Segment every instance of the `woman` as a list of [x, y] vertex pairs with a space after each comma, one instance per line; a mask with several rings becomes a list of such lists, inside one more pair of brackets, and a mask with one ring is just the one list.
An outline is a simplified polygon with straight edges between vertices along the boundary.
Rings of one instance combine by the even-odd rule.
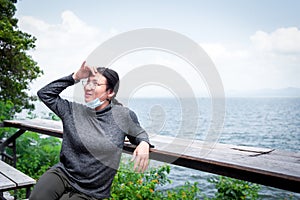
[[[62, 147], [60, 155], [60, 162], [42, 175], [31, 193], [30, 200], [79, 199], [101, 199], [110, 197], [110, 188], [115, 174], [118, 168], [125, 136], [129, 138], [130, 142], [137, 145], [132, 158], [135, 162], [134, 166], [134, 170], [141, 171], [145, 171], [148, 165], [150, 143], [147, 134], [139, 124], [136, 115], [131, 110], [116, 103], [115, 97], [119, 88], [119, 78], [116, 72], [107, 68], [97, 68], [86, 65], [85, 61], [77, 72], [57, 80], [47, 85], [38, 91], [38, 96], [54, 113], [60, 117], [63, 123], [63, 138]], [[86, 105], [81, 104], [62, 99], [59, 95], [64, 89], [75, 84], [83, 79], [88, 79], [84, 83], [84, 97]]]

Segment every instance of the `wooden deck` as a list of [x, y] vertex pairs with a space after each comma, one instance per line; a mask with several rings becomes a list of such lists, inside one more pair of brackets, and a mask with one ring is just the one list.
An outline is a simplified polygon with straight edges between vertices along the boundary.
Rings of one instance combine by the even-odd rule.
[[[300, 153], [287, 152], [274, 149], [260, 148], [222, 144], [208, 144], [202, 141], [194, 141], [175, 138], [158, 135], [151, 135], [150, 140], [155, 147], [150, 150], [150, 158], [156, 160], [190, 168], [203, 171], [226, 176], [261, 184], [295, 192], [300, 193]], [[3, 123], [3, 127], [14, 127], [24, 131], [31, 131], [61, 138], [63, 133], [61, 122], [46, 120], [8, 120]], [[125, 142], [124, 149], [124, 153], [133, 153], [135, 146]], [[0, 152], [4, 143], [0, 147]]]

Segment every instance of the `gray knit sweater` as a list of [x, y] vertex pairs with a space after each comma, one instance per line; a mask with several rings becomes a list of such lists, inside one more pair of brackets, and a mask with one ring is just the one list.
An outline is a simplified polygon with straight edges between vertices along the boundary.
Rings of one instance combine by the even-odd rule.
[[58, 95], [66, 88], [74, 84], [75, 82], [71, 75], [50, 83], [38, 91], [38, 96], [53, 112], [61, 118], [63, 125], [63, 138], [62, 147], [60, 155], [60, 162], [54, 166], [62, 170], [68, 178], [71, 185], [77, 190], [85, 194], [99, 199], [110, 197], [110, 188], [115, 174], [118, 168], [125, 137], [126, 135], [132, 144], [138, 144], [142, 141], [149, 142], [148, 136], [144, 129], [140, 126], [135, 113], [126, 107], [115, 105], [111, 103], [103, 109], [97, 112], [82, 104], [76, 103], [63, 99]]

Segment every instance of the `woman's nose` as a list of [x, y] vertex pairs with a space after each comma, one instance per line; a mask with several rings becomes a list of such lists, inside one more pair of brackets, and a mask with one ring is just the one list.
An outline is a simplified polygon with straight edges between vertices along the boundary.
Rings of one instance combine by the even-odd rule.
[[87, 90], [93, 90], [94, 88], [94, 87], [93, 83], [88, 83], [88, 85], [87, 83], [85, 87], [86, 89]]

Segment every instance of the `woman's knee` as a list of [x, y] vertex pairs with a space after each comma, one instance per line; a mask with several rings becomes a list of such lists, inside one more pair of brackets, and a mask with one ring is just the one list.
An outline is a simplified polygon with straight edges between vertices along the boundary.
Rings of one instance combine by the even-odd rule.
[[50, 169], [42, 175], [33, 189], [29, 198], [29, 200], [42, 200], [40, 199], [47, 200], [52, 200], [59, 199], [59, 198], [65, 191], [65, 184], [63, 180], [61, 178], [58, 173], [55, 172], [55, 170]]

